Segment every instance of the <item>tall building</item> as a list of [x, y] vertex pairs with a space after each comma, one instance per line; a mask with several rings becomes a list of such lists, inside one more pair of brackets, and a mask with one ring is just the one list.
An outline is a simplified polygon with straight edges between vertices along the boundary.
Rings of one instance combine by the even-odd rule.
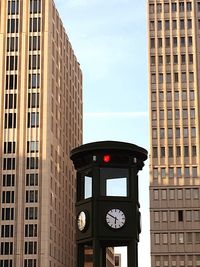
[[73, 267], [75, 259], [74, 226], [74, 209], [75, 175], [69, 155], [71, 149], [81, 144], [82, 140], [82, 76], [81, 71], [53, 0], [0, 0], [0, 7], [0, 211], [0, 267]]
[[150, 207], [151, 257], [151, 267], [171, 267], [180, 266], [195, 267], [200, 266], [200, 164], [200, 68], [200, 0], [148, 0], [149, 65], [150, 128], [150, 155]]

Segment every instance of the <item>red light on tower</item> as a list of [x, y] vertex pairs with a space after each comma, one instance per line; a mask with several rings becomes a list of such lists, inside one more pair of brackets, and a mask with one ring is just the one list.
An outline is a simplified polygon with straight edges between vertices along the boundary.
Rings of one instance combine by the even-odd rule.
[[103, 161], [106, 163], [110, 162], [111, 157], [109, 156], [111, 155], [104, 155], [103, 157]]

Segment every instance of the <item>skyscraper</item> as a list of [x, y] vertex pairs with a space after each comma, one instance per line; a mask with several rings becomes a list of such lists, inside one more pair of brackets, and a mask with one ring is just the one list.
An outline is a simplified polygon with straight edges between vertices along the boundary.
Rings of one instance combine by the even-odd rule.
[[150, 155], [150, 203], [151, 261], [152, 267], [172, 266], [200, 266], [200, 176], [200, 112], [199, 108], [200, 100], [200, 11], [200, 0], [148, 0], [149, 64], [150, 129]]
[[56, 8], [53, 0], [0, 0], [0, 178], [0, 266], [5, 267], [57, 267], [66, 266], [73, 267], [75, 259], [74, 227], [75, 175], [69, 156], [70, 150], [82, 143], [82, 76], [80, 68]]

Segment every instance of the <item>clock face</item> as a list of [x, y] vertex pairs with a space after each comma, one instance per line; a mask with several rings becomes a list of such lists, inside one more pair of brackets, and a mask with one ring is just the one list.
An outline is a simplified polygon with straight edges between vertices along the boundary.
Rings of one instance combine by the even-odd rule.
[[125, 214], [119, 209], [111, 209], [111, 210], [107, 212], [106, 217], [106, 221], [109, 226], [114, 229], [118, 229], [122, 227], [125, 223], [126, 217], [125, 219]]
[[78, 216], [77, 221], [78, 228], [81, 232], [82, 231], [86, 228], [87, 221], [87, 217], [85, 212], [83, 211], [81, 211]]

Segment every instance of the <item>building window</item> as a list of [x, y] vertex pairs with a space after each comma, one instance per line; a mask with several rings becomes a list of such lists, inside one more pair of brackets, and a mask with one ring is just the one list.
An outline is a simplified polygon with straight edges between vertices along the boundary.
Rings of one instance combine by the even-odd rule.
[[28, 128], [32, 128], [39, 127], [39, 112], [28, 112]]
[[199, 13], [200, 11], [200, 2], [197, 2], [197, 9]]
[[2, 191], [2, 203], [14, 203], [14, 191]]
[[172, 22], [172, 26], [173, 30], [177, 29], [177, 20], [173, 20]]
[[170, 211], [170, 221], [173, 222], [175, 221], [175, 211]]
[[186, 221], [192, 221], [192, 210], [186, 210]]
[[200, 219], [200, 210], [194, 210], [194, 221], [199, 221]]
[[38, 174], [27, 174], [26, 177], [26, 186], [38, 186]]
[[184, 138], [188, 138], [188, 129], [189, 128], [185, 127], [183, 129], [183, 134]]
[[180, 30], [183, 30], [185, 27], [185, 23], [184, 19], [181, 19], [180, 22]]
[[179, 10], [180, 12], [184, 12], [184, 2], [180, 2], [179, 5]]
[[170, 39], [171, 38], [167, 37], [165, 39], [165, 44], [166, 48], [169, 48], [170, 46]]
[[180, 128], [178, 127], [176, 127], [176, 136], [175, 134], [176, 138], [180, 138]]
[[158, 56], [158, 61], [159, 65], [162, 65], [163, 63], [163, 56]]
[[152, 138], [155, 139], [157, 138], [157, 129], [152, 129]]
[[26, 190], [26, 203], [37, 203], [38, 201], [38, 190]]
[[177, 192], [177, 198], [178, 200], [182, 200], [183, 198], [183, 193], [182, 189], [178, 189]]
[[179, 82], [178, 75], [178, 73], [174, 73], [174, 82], [177, 83]]
[[167, 190], [166, 189], [162, 189], [161, 192], [161, 196], [162, 200], [167, 200]]
[[191, 127], [191, 137], [196, 137], [196, 128], [195, 127]]
[[185, 45], [185, 37], [180, 37], [180, 44], [183, 48]]
[[7, 33], [18, 33], [19, 31], [19, 22], [18, 18], [11, 18], [13, 19], [8, 19], [7, 22]]
[[168, 128], [168, 138], [172, 138], [173, 136], [173, 132], [172, 128]]
[[177, 177], [180, 178], [182, 177], [181, 167], [177, 167]]
[[32, 70], [40, 69], [40, 55], [29, 55], [29, 69]]
[[192, 146], [192, 156], [195, 157], [196, 157], [197, 153], [196, 148], [196, 146]]
[[184, 233], [178, 233], [179, 244], [183, 244], [184, 242]]
[[[170, 55], [166, 55], [166, 64], [170, 64]], [[168, 74], [170, 74], [169, 72]]]
[[6, 113], [5, 115], [4, 128], [16, 128], [16, 113]]
[[164, 3], [164, 12], [167, 13], [169, 12], [169, 3]]
[[172, 158], [173, 156], [173, 147], [171, 146], [169, 147], [168, 148], [168, 154], [169, 158]]
[[6, 90], [11, 89], [9, 90], [16, 89], [17, 89], [17, 75], [6, 75]]
[[27, 153], [32, 153], [40, 151], [39, 150], [39, 145], [38, 147], [39, 143], [38, 141], [28, 141], [27, 144]]
[[189, 157], [189, 147], [188, 146], [184, 146], [184, 155], [185, 157]]
[[2, 225], [1, 228], [1, 237], [13, 237], [13, 225]]
[[160, 19], [157, 23], [157, 28], [158, 30], [162, 30], [162, 21]]
[[25, 242], [25, 254], [37, 254], [37, 242], [29, 241], [30, 242]]
[[160, 234], [159, 233], [155, 233], [154, 237], [155, 239], [155, 244], [160, 244]]
[[181, 147], [180, 146], [176, 146], [176, 156], [179, 157], [181, 156]]
[[193, 54], [189, 54], [189, 64], [193, 64]]
[[165, 129], [164, 128], [160, 128], [160, 137], [161, 139], [165, 138]]
[[11, 56], [7, 56], [6, 63], [6, 68], [7, 72], [9, 70], [17, 70], [18, 60], [18, 56], [13, 56], [9, 55]]
[[194, 82], [194, 73], [193, 72], [189, 72], [189, 82]]
[[40, 50], [40, 36], [30, 36], [29, 39], [29, 50], [31, 51]]
[[166, 233], [162, 234], [163, 240], [163, 244], [167, 244], [168, 242], [168, 235], [169, 234]]
[[187, 11], [192, 11], [192, 2], [188, 2], [186, 3], [187, 7]]
[[3, 186], [8, 187], [16, 185], [15, 184], [15, 175], [13, 174], [5, 174], [7, 175], [3, 175]]
[[25, 219], [28, 220], [33, 220], [38, 219], [38, 208], [36, 207], [27, 207], [25, 211]]
[[158, 38], [158, 48], [162, 48], [162, 38]]
[[39, 108], [39, 95], [41, 94], [37, 93], [29, 93], [28, 96], [28, 107], [31, 108]]
[[155, 65], [155, 56], [151, 56], [151, 65]]
[[188, 110], [187, 109], [183, 109], [182, 113], [183, 119], [187, 119], [188, 117]]
[[153, 147], [153, 158], [157, 158], [157, 147]]
[[189, 36], [188, 39], [188, 46], [192, 46], [192, 42], [193, 44], [192, 40], [192, 36]]
[[170, 200], [176, 199], [175, 198], [175, 190], [174, 189], [170, 189], [169, 192]]
[[162, 211], [162, 220], [163, 222], [167, 222], [167, 211]]
[[165, 30], [169, 30], [170, 28], [170, 24], [169, 20], [165, 20]]
[[171, 73], [167, 73], [166, 76], [166, 83], [171, 83]]
[[25, 224], [25, 237], [37, 237], [37, 224]]
[[182, 54], [181, 57], [181, 64], [185, 64], [186, 63], [186, 59], [185, 54]]
[[27, 160], [27, 169], [38, 169], [38, 157], [28, 157]]
[[187, 22], [187, 27], [188, 29], [192, 29], [192, 19], [188, 19]]
[[175, 168], [171, 167], [169, 169], [169, 178], [173, 178], [174, 176], [174, 169]]
[[194, 101], [193, 100], [195, 99], [194, 92], [192, 89], [190, 92], [190, 100]]
[[153, 189], [154, 199], [155, 200], [159, 200], [159, 192], [156, 188], [154, 191]]
[[171, 8], [172, 8], [172, 12], [176, 12], [177, 10], [177, 4], [176, 3], [172, 3]]
[[1, 212], [2, 210], [1, 216], [2, 220], [14, 220], [14, 208], [2, 208]]
[[1, 255], [12, 255], [13, 253], [13, 242], [1, 242]]
[[195, 166], [196, 167], [192, 167], [192, 176], [193, 178], [197, 177], [197, 167]]
[[162, 11], [162, 5], [163, 4], [159, 3], [157, 5], [157, 13], [161, 13]]
[[155, 211], [154, 214], [154, 222], [159, 222], [159, 212]]
[[[175, 119], [180, 119], [180, 110], [179, 109], [175, 109]], [[180, 136], [180, 132], [178, 132], [177, 136]], [[178, 129], [180, 128], [175, 128]]]
[[30, 0], [30, 13], [32, 14], [41, 13], [41, 0]]
[[18, 51], [18, 37], [8, 37], [7, 40], [7, 51], [10, 52]]
[[170, 240], [171, 244], [175, 244], [176, 242], [176, 234], [175, 233], [171, 233], [170, 236]]
[[183, 210], [178, 210], [178, 222], [183, 222]]
[[175, 101], [179, 101], [179, 91], [175, 91], [174, 96]]
[[8, 15], [12, 15], [19, 14], [19, 0], [9, 0], [8, 3]]
[[41, 30], [41, 21], [40, 17], [33, 17], [35, 18], [30, 18], [29, 31], [32, 32], [40, 32]]
[[161, 155], [161, 158], [164, 158], [165, 156], [165, 147], [161, 147], [161, 153], [160, 151]]
[[159, 169], [155, 168], [153, 170], [153, 178], [156, 179], [158, 178], [158, 170]]
[[40, 84], [40, 74], [38, 73], [36, 74], [29, 74], [29, 88], [39, 88]]
[[14, 142], [4, 142], [4, 154], [16, 153], [15, 152], [15, 147], [16, 143]]
[[163, 83], [163, 74], [161, 73], [159, 73], [159, 83]]
[[15, 158], [4, 158], [3, 161], [3, 170], [14, 170], [15, 168]]
[[17, 94], [5, 94], [5, 109], [12, 109], [14, 108], [15, 110], [17, 103]]

